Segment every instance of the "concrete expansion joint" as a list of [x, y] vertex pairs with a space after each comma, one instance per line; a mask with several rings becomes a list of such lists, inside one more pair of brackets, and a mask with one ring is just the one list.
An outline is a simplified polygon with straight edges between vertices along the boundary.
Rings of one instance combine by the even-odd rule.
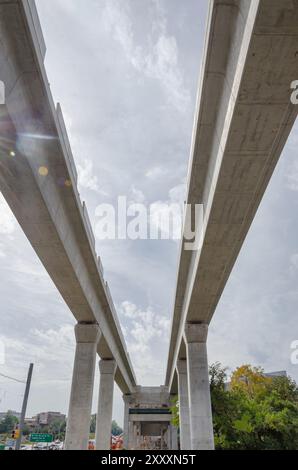
[[114, 376], [116, 371], [117, 365], [116, 361], [112, 359], [101, 359], [99, 362], [100, 375], [101, 374], [109, 374]]
[[184, 335], [186, 343], [206, 343], [208, 334], [208, 324], [200, 323], [186, 323], [185, 326], [184, 331]]
[[75, 332], [76, 342], [79, 343], [92, 343], [97, 344], [100, 338], [101, 334], [100, 328], [99, 328], [98, 324], [94, 323], [78, 323], [75, 327]]

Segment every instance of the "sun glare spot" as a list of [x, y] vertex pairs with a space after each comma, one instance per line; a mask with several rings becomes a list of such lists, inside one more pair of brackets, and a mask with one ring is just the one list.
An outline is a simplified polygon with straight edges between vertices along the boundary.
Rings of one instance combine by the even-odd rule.
[[38, 171], [41, 176], [47, 176], [49, 171], [48, 172], [48, 168], [44, 166], [41, 166]]

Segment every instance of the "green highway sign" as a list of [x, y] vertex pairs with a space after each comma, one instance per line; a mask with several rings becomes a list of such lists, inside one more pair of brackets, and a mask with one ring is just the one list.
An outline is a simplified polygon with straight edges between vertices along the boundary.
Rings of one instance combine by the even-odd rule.
[[34, 433], [30, 435], [30, 442], [43, 443], [48, 443], [53, 442], [53, 435], [51, 434], [44, 434], [38, 433]]
[[5, 444], [0, 444], [0, 451], [3, 450], [5, 450]]

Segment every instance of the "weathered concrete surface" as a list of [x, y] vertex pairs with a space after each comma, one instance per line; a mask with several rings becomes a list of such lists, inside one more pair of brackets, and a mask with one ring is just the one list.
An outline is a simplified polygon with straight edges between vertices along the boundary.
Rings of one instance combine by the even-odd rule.
[[190, 427], [190, 411], [189, 406], [188, 385], [187, 364], [187, 360], [178, 360], [177, 363], [178, 388], [179, 406], [180, 428], [180, 444], [181, 450], [191, 450]]
[[168, 447], [169, 447], [170, 450], [178, 450], [178, 428], [171, 424], [170, 427], [170, 436], [171, 440]]
[[114, 387], [114, 379], [117, 366], [115, 360], [102, 360], [99, 362], [100, 376], [100, 383], [98, 401], [98, 405], [96, 425], [96, 450], [110, 450], [113, 403]]
[[211, 2], [201, 78], [199, 83], [198, 98], [193, 134], [189, 172], [187, 203], [204, 205], [204, 234], [202, 250], [195, 252], [181, 250], [166, 379], [166, 383], [172, 391], [176, 378], [175, 370], [177, 358], [186, 358], [182, 339], [185, 321], [210, 323], [219, 300], [275, 167], [297, 116], [298, 108], [290, 102], [292, 81], [298, 78], [298, 0], [215, 0]]
[[151, 387], [147, 386], [137, 386], [132, 396], [135, 404], [138, 404], [139, 407], [146, 406], [162, 406], [166, 407], [170, 405], [170, 397], [168, 387], [162, 386], [157, 387], [155, 386]]
[[1, 106], [0, 121], [0, 189], [27, 237], [63, 298], [78, 322], [94, 322], [99, 324], [102, 334], [98, 347], [99, 356], [104, 359], [115, 359], [117, 363], [116, 381], [124, 393], [132, 392], [136, 383], [134, 374], [121, 330], [107, 284], [104, 280], [101, 263], [95, 252], [95, 242], [85, 205], [81, 203], [77, 188], [77, 176], [72, 154], [60, 107], [55, 108], [49, 86], [43, 61], [45, 52], [45, 47], [34, 1], [23, 0], [9, 1], [0, 0], [0, 79], [4, 82], [6, 90], [6, 106]]
[[126, 405], [126, 411], [124, 431], [125, 437], [125, 441], [129, 449], [140, 449], [144, 438], [150, 436], [161, 436], [161, 442], [165, 444], [170, 449], [176, 449], [178, 445], [177, 438], [177, 433], [171, 424], [172, 415], [169, 409], [171, 405], [171, 397], [167, 387], [163, 386], [157, 387], [142, 387], [138, 386], [133, 394], [127, 395], [124, 398]]
[[124, 449], [128, 449], [129, 447], [129, 430], [130, 426], [129, 419], [129, 411], [130, 403], [132, 402], [132, 398], [131, 395], [123, 395], [124, 407], [124, 416], [123, 435], [123, 445]]
[[87, 450], [88, 446], [90, 427], [92, 402], [94, 381], [96, 354], [97, 347], [100, 336], [100, 331], [98, 326], [93, 324], [79, 324], [75, 326], [76, 344], [76, 350], [74, 363], [72, 383], [70, 401], [67, 422], [67, 427], [65, 441], [65, 450]]
[[214, 450], [214, 441], [212, 415], [210, 391], [209, 378], [209, 372], [206, 343], [208, 330], [208, 325], [200, 324], [191, 324], [187, 323], [185, 327], [185, 336], [187, 356], [188, 385], [191, 441], [191, 450]]

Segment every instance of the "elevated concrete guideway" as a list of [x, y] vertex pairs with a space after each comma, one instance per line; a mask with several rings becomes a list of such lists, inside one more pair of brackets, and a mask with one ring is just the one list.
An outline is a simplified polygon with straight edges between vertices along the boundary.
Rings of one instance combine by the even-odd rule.
[[79, 324], [98, 324], [100, 329], [99, 342], [96, 346], [99, 356], [104, 360], [115, 360], [116, 366], [115, 380], [124, 394], [134, 392], [136, 380], [107, 284], [104, 280], [101, 263], [95, 252], [95, 242], [85, 205], [81, 203], [77, 188], [77, 175], [60, 107], [54, 105], [44, 66], [45, 46], [34, 1], [30, 0], [0, 1], [0, 79], [5, 85], [5, 105], [0, 107], [0, 189], [28, 239]]
[[[199, 83], [198, 100], [193, 134], [188, 184], [187, 204], [204, 204], [204, 236], [201, 251], [193, 252], [181, 249], [166, 378], [166, 384], [172, 392], [177, 392], [178, 386], [176, 368], [178, 360], [186, 360], [190, 343], [185, 333], [185, 325], [209, 324], [275, 167], [297, 116], [298, 107], [291, 103], [291, 83], [298, 78], [298, 0], [215, 0], [210, 2], [210, 6], [201, 78]], [[195, 340], [199, 346], [202, 340]]]
[[170, 423], [170, 397], [178, 392], [180, 403], [180, 445], [183, 450], [214, 449], [214, 442], [208, 369], [207, 342], [209, 324], [275, 167], [297, 116], [298, 106], [291, 103], [291, 83], [298, 79], [298, 0], [210, 0], [206, 40], [192, 143], [187, 203], [203, 205], [203, 244], [197, 252], [181, 250], [165, 386], [150, 388], [138, 387], [108, 287], [104, 280], [102, 266], [95, 250], [95, 242], [85, 205], [81, 203], [77, 188], [77, 174], [60, 107], [54, 105], [44, 66], [45, 46], [34, 0], [0, 0], [0, 75], [1, 99], [5, 87], [5, 104], [0, 106], [0, 189], [27, 237], [77, 321], [75, 328], [76, 349], [65, 443], [65, 449], [87, 449], [97, 352], [100, 357], [100, 378], [96, 433], [96, 449], [109, 449], [110, 441], [114, 380], [119, 384], [125, 404], [124, 439], [127, 447], [150, 444], [175, 449], [177, 445], [177, 433]]

